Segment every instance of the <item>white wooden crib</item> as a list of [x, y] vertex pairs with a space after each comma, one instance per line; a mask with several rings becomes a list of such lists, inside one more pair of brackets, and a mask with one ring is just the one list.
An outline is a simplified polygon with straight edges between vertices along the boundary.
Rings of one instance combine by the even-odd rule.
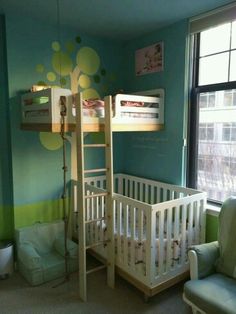
[[[113, 206], [114, 214], [115, 260], [117, 272], [145, 293], [145, 297], [149, 297], [182, 280], [188, 276], [189, 265], [187, 257], [187, 249], [190, 245], [204, 242], [205, 234], [205, 211], [206, 193], [182, 187], [123, 174], [116, 174], [114, 178], [114, 189]], [[102, 217], [106, 217], [106, 206], [104, 196], [86, 199], [86, 220], [97, 220], [93, 224], [88, 224], [86, 230], [87, 246], [107, 239], [106, 222]], [[86, 178], [86, 194], [94, 194], [102, 192], [106, 187], [105, 175]], [[73, 224], [73, 235], [77, 238], [77, 215], [76, 182], [72, 181], [74, 215]], [[104, 260], [107, 254], [106, 245], [92, 248], [92, 253]]]

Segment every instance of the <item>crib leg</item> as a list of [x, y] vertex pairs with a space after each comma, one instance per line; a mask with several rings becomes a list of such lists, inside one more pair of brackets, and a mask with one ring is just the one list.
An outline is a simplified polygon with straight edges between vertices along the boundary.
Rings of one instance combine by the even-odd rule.
[[149, 296], [148, 295], [144, 293], [144, 302], [147, 303], [149, 302]]

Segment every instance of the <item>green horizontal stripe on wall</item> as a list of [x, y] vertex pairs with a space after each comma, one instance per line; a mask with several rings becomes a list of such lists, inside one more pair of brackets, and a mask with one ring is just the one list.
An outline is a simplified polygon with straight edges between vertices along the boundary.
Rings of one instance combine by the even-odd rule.
[[14, 221], [13, 210], [12, 206], [5, 205], [1, 205], [0, 208], [0, 240], [7, 239], [11, 239], [13, 238], [14, 230]]
[[218, 217], [216, 216], [211, 215], [207, 215], [206, 218], [206, 242], [210, 242], [215, 241], [217, 240], [218, 228]]
[[25, 205], [15, 206], [14, 213], [14, 220], [15, 228], [17, 228], [31, 225], [37, 222], [48, 222], [59, 219], [63, 219], [63, 208], [62, 201], [63, 200], [59, 199], [58, 200], [54, 200], [44, 201], [34, 204], [29, 204]]

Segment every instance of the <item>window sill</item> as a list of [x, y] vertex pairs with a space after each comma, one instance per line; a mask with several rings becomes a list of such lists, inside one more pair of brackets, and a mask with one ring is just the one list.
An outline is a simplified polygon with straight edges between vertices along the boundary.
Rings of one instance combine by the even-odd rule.
[[220, 212], [221, 206], [219, 205], [214, 205], [207, 203], [207, 208], [206, 210], [207, 214], [214, 216], [218, 216]]

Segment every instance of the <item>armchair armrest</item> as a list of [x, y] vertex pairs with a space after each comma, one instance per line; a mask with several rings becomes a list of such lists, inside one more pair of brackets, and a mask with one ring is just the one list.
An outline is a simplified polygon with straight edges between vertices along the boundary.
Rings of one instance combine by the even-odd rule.
[[27, 268], [32, 270], [33, 269], [41, 268], [42, 264], [42, 260], [40, 255], [39, 255], [31, 244], [25, 243], [26, 244], [21, 244], [18, 249], [18, 257], [19, 259]]
[[216, 261], [219, 256], [219, 248], [218, 241], [214, 241], [214, 242], [207, 243], [199, 245], [191, 246], [189, 249], [188, 255], [190, 263], [190, 276], [192, 280], [196, 279], [200, 279], [205, 277], [215, 272], [215, 265]]
[[[54, 242], [53, 246], [56, 252], [63, 256], [64, 258], [65, 254], [65, 242], [64, 237], [58, 237]], [[76, 243], [69, 239], [67, 239], [67, 248], [69, 255], [70, 258], [77, 258], [78, 254], [78, 245]]]

